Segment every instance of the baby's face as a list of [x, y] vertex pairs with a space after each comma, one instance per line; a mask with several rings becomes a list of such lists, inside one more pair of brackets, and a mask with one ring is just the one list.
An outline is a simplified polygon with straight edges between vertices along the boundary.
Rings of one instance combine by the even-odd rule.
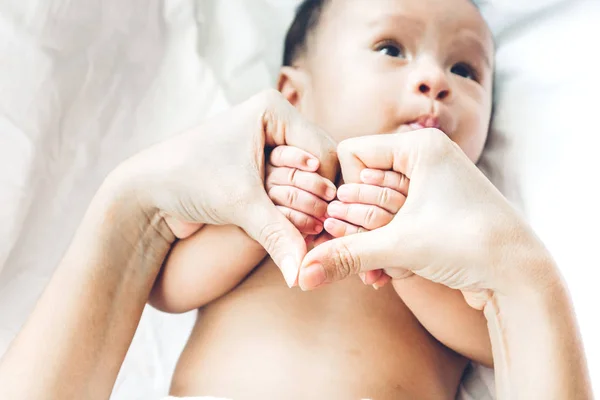
[[480, 156], [486, 139], [491, 112], [493, 59], [493, 41], [487, 26], [476, 8], [467, 0], [330, 0], [309, 43], [309, 49], [298, 62], [298, 67], [287, 75], [284, 67], [280, 88], [304, 114], [326, 130], [338, 140], [364, 135], [407, 131], [430, 126], [442, 129], [475, 163]]

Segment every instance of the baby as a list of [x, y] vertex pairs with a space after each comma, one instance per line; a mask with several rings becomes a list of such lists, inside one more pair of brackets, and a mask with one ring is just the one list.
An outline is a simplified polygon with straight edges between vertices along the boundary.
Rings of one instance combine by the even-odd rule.
[[[413, 276], [386, 284], [386, 276], [379, 272], [357, 279], [349, 279], [308, 293], [287, 287], [281, 273], [263, 249], [236, 226], [207, 226], [174, 247], [152, 291], [151, 304], [164, 311], [178, 313], [198, 308], [200, 317], [179, 360], [171, 386], [172, 396], [216, 396], [235, 399], [454, 399], [469, 359], [489, 366], [493, 362], [485, 318], [466, 304], [460, 293]], [[302, 3], [286, 38], [284, 61], [277, 88], [301, 113], [339, 140], [358, 136], [408, 131], [428, 127], [440, 128], [476, 163], [486, 140], [491, 109], [493, 62], [493, 41], [485, 22], [470, 0], [307, 0]], [[318, 163], [312, 156], [292, 147], [279, 147], [270, 152], [265, 185], [271, 199], [309, 240], [323, 231], [335, 237], [385, 226], [404, 203], [408, 181], [398, 174], [378, 171], [363, 174], [363, 182], [345, 185], [336, 193], [336, 185], [319, 174]]]

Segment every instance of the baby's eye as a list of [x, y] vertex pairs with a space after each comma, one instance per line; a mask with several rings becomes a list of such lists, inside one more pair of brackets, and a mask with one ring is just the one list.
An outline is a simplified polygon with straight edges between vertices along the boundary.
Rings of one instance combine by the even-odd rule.
[[395, 43], [387, 42], [383, 42], [376, 47], [376, 51], [382, 54], [390, 57], [394, 57], [405, 58], [404, 49], [399, 45]]
[[472, 80], [477, 81], [477, 76], [475, 70], [469, 65], [465, 63], [456, 63], [451, 69], [451, 73], [458, 75], [467, 79], [471, 79]]

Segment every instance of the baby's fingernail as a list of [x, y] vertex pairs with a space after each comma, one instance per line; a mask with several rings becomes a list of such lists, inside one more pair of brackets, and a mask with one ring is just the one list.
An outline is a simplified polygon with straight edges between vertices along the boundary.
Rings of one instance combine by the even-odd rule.
[[318, 234], [322, 232], [324, 227], [323, 225], [317, 224], [316, 223], [314, 230], [316, 234]]
[[326, 192], [326, 195], [328, 199], [334, 199], [336, 195], [336, 191], [337, 192], [335, 188], [329, 187]]
[[315, 159], [309, 158], [306, 163], [309, 168], [317, 170], [319, 166], [319, 161]]
[[320, 264], [316, 263], [309, 266], [300, 270], [299, 279], [300, 288], [304, 291], [316, 288], [326, 282], [326, 273], [324, 267]]
[[372, 286], [375, 290], [379, 290], [380, 288], [381, 287], [377, 284], [373, 284]]
[[299, 269], [293, 257], [289, 256], [282, 261], [281, 268], [283, 275], [288, 287], [292, 288], [296, 285], [296, 281], [298, 277], [298, 273]]

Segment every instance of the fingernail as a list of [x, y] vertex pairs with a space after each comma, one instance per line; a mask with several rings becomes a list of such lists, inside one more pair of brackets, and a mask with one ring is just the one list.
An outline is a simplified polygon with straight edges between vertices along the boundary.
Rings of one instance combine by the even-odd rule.
[[337, 193], [338, 197], [344, 197], [348, 195], [349, 195], [349, 189], [345, 186], [340, 186], [342, 187], [338, 188]]
[[318, 234], [322, 232], [324, 227], [322, 226], [324, 225], [316, 224], [315, 227], [315, 233]]
[[327, 213], [335, 216], [336, 214], [338, 215], [342, 213], [343, 211], [342, 205], [338, 202], [333, 202], [329, 204], [327, 209]]
[[329, 232], [335, 229], [335, 222], [331, 219], [326, 219], [324, 223], [324, 229]]
[[318, 169], [319, 165], [319, 161], [315, 160], [317, 159], [308, 159], [306, 163], [309, 168], [314, 169]]
[[373, 284], [372, 286], [375, 290], [379, 290], [380, 288], [381, 287], [377, 284]]
[[329, 187], [326, 192], [326, 195], [328, 199], [334, 199], [336, 196], [336, 192], [337, 192], [335, 188], [333, 188]]
[[310, 290], [316, 288], [326, 282], [326, 273], [324, 267], [320, 264], [316, 263], [309, 266], [300, 270], [299, 279], [300, 288], [304, 291]]
[[299, 269], [297, 264], [293, 257], [289, 256], [282, 261], [281, 268], [284, 278], [289, 288], [295, 287], [298, 276]]

